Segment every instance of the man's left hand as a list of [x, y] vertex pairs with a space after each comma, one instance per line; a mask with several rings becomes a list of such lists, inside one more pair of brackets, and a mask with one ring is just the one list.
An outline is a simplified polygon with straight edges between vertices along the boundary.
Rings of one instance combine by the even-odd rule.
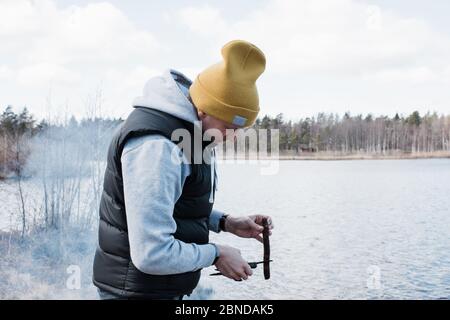
[[261, 234], [263, 230], [262, 222], [264, 218], [267, 218], [268, 223], [269, 227], [269, 235], [273, 234], [272, 233], [273, 225], [271, 217], [263, 215], [252, 215], [245, 217], [238, 217], [228, 216], [225, 221], [225, 231], [232, 233], [240, 237], [245, 238], [254, 238], [262, 243], [263, 241]]

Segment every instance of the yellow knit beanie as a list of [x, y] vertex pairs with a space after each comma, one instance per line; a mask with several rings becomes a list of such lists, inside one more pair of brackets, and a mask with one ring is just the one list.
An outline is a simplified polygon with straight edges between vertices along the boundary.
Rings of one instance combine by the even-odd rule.
[[207, 114], [231, 124], [241, 127], [247, 127], [253, 124], [259, 112], [259, 101], [258, 94], [255, 82], [265, 69], [266, 60], [262, 51], [254, 45], [248, 42], [240, 40], [236, 40], [226, 43], [221, 52], [224, 60], [209, 67], [199, 74], [189, 89], [191, 98], [196, 107]]

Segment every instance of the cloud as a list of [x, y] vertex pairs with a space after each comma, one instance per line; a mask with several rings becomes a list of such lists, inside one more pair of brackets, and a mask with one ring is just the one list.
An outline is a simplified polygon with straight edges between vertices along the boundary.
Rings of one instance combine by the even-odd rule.
[[[216, 61], [221, 58], [219, 48], [232, 39], [245, 39], [255, 44], [265, 52], [267, 59], [266, 71], [259, 83], [262, 112], [274, 115], [282, 112], [288, 117], [310, 116], [321, 111], [342, 113], [349, 110], [355, 113], [392, 114], [399, 112], [407, 113], [417, 110], [424, 112], [434, 110], [447, 113], [450, 94], [448, 87], [450, 83], [450, 40], [448, 35], [432, 28], [429, 22], [419, 17], [405, 17], [382, 6], [370, 4], [371, 0], [362, 1], [358, 0], [268, 0], [245, 14], [241, 13], [238, 17], [224, 14], [214, 7], [192, 6], [178, 11], [179, 21], [191, 32], [189, 39], [201, 39], [202, 51]], [[213, 31], [205, 30], [208, 20]]]
[[81, 76], [76, 72], [70, 70], [66, 68], [61, 65], [49, 63], [36, 63], [23, 67], [19, 68], [17, 74], [17, 81], [19, 85], [33, 86], [37, 83], [43, 83], [48, 84], [54, 81], [58, 81], [60, 85], [61, 83], [68, 84], [75, 84], [81, 80]]
[[438, 80], [436, 72], [434, 72], [428, 67], [410, 67], [412, 68], [394, 69], [388, 69], [379, 71], [372, 74], [366, 75], [363, 78], [366, 80], [373, 80], [378, 82], [395, 84], [396, 83], [405, 82], [409, 82], [417, 84], [423, 84]]
[[13, 76], [13, 74], [11, 70], [8, 66], [4, 65], [0, 65], [0, 79], [4, 79], [6, 80], [11, 77]]
[[342, 112], [348, 110], [359, 112], [388, 112], [395, 108], [408, 109], [419, 104], [448, 110], [450, 75], [450, 39], [421, 18], [406, 18], [381, 6], [376, 6], [360, 0], [268, 0], [235, 14], [235, 8], [226, 8], [229, 3], [216, 7], [209, 4], [192, 5], [181, 7], [168, 3], [161, 6], [153, 25], [146, 23], [151, 15], [143, 10], [139, 13], [132, 11], [133, 20], [128, 16], [127, 5], [116, 6], [106, 1], [80, 5], [63, 6], [55, 0], [0, 0], [0, 105], [28, 105], [37, 114], [46, 114], [40, 108], [51, 90], [54, 103], [69, 101], [75, 114], [87, 95], [98, 88], [104, 92], [105, 109], [113, 116], [124, 116], [129, 112], [131, 102], [140, 92], [147, 79], [169, 65], [178, 69], [192, 78], [207, 66], [219, 59], [222, 45], [232, 39], [246, 39], [261, 47], [267, 57], [267, 68], [259, 85], [264, 112], [275, 114], [283, 110], [287, 116], [310, 115], [318, 111]]
[[47, 0], [40, 1], [18, 0], [8, 1], [0, 3], [1, 39], [3, 43], [1, 53], [14, 53], [19, 61], [31, 63], [36, 62], [68, 63], [81, 62], [86, 63], [102, 61], [106, 63], [117, 62], [131, 55], [142, 57], [150, 53], [156, 53], [160, 46], [154, 36], [149, 33], [137, 29], [129, 19], [120, 11], [109, 3], [93, 3], [83, 7], [73, 6], [59, 10], [53, 1]]
[[227, 25], [222, 16], [220, 10], [217, 9], [208, 5], [204, 5], [200, 7], [187, 7], [180, 10], [179, 15], [182, 22], [188, 26], [190, 30], [198, 34], [208, 36], [213, 36], [217, 34], [226, 32]]
[[[199, 18], [203, 12], [207, 21], [218, 21], [219, 28], [213, 27], [214, 33], [210, 34], [216, 48], [231, 39], [240, 38], [250, 40], [262, 48], [268, 59], [269, 72], [313, 74], [326, 74], [330, 76], [365, 76], [382, 72], [405, 72], [405, 80], [412, 69], [426, 69], [438, 77], [443, 63], [448, 63], [446, 58], [450, 55], [449, 39], [432, 30], [423, 20], [401, 17], [379, 7], [352, 0], [306, 0], [302, 1], [290, 0], [271, 0], [264, 6], [238, 21], [226, 21], [215, 8], [208, 7], [192, 8], [181, 10], [182, 20], [192, 31], [204, 36], [205, 25]], [[414, 76], [411, 81], [417, 81]]]
[[[117, 92], [117, 85], [137, 82], [130, 78], [134, 77], [143, 82], [143, 75], [147, 70], [149, 74], [154, 73], [153, 63], [164, 49], [154, 35], [140, 29], [119, 9], [107, 2], [93, 3], [83, 6], [73, 6], [58, 8], [54, 0], [1, 0], [0, 5], [0, 60], [8, 66], [0, 68], [0, 77], [4, 79], [6, 74], [17, 87], [25, 87], [29, 90], [48, 90], [51, 86], [56, 94], [59, 90], [67, 92], [69, 97], [87, 95], [86, 91], [91, 90], [101, 83], [107, 91]], [[131, 96], [125, 95], [116, 102], [124, 104], [131, 100]]]

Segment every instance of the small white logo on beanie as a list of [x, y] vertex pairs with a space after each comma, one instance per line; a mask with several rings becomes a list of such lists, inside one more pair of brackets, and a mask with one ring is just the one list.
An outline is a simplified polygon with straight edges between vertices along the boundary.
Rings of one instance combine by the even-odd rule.
[[232, 123], [232, 124], [240, 126], [244, 126], [247, 120], [247, 118], [239, 116], [240, 115], [236, 115], [233, 120]]

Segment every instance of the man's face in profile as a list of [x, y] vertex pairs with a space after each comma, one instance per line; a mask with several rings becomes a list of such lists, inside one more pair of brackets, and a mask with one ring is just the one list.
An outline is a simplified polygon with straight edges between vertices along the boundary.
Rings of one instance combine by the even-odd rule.
[[240, 128], [239, 126], [230, 124], [222, 120], [216, 118], [205, 113], [201, 111], [198, 111], [198, 115], [199, 119], [202, 123], [202, 127], [204, 132], [208, 135], [208, 130], [210, 131], [209, 137], [214, 136], [216, 144], [222, 142], [226, 140], [232, 141], [231, 140], [236, 138], [236, 130]]

